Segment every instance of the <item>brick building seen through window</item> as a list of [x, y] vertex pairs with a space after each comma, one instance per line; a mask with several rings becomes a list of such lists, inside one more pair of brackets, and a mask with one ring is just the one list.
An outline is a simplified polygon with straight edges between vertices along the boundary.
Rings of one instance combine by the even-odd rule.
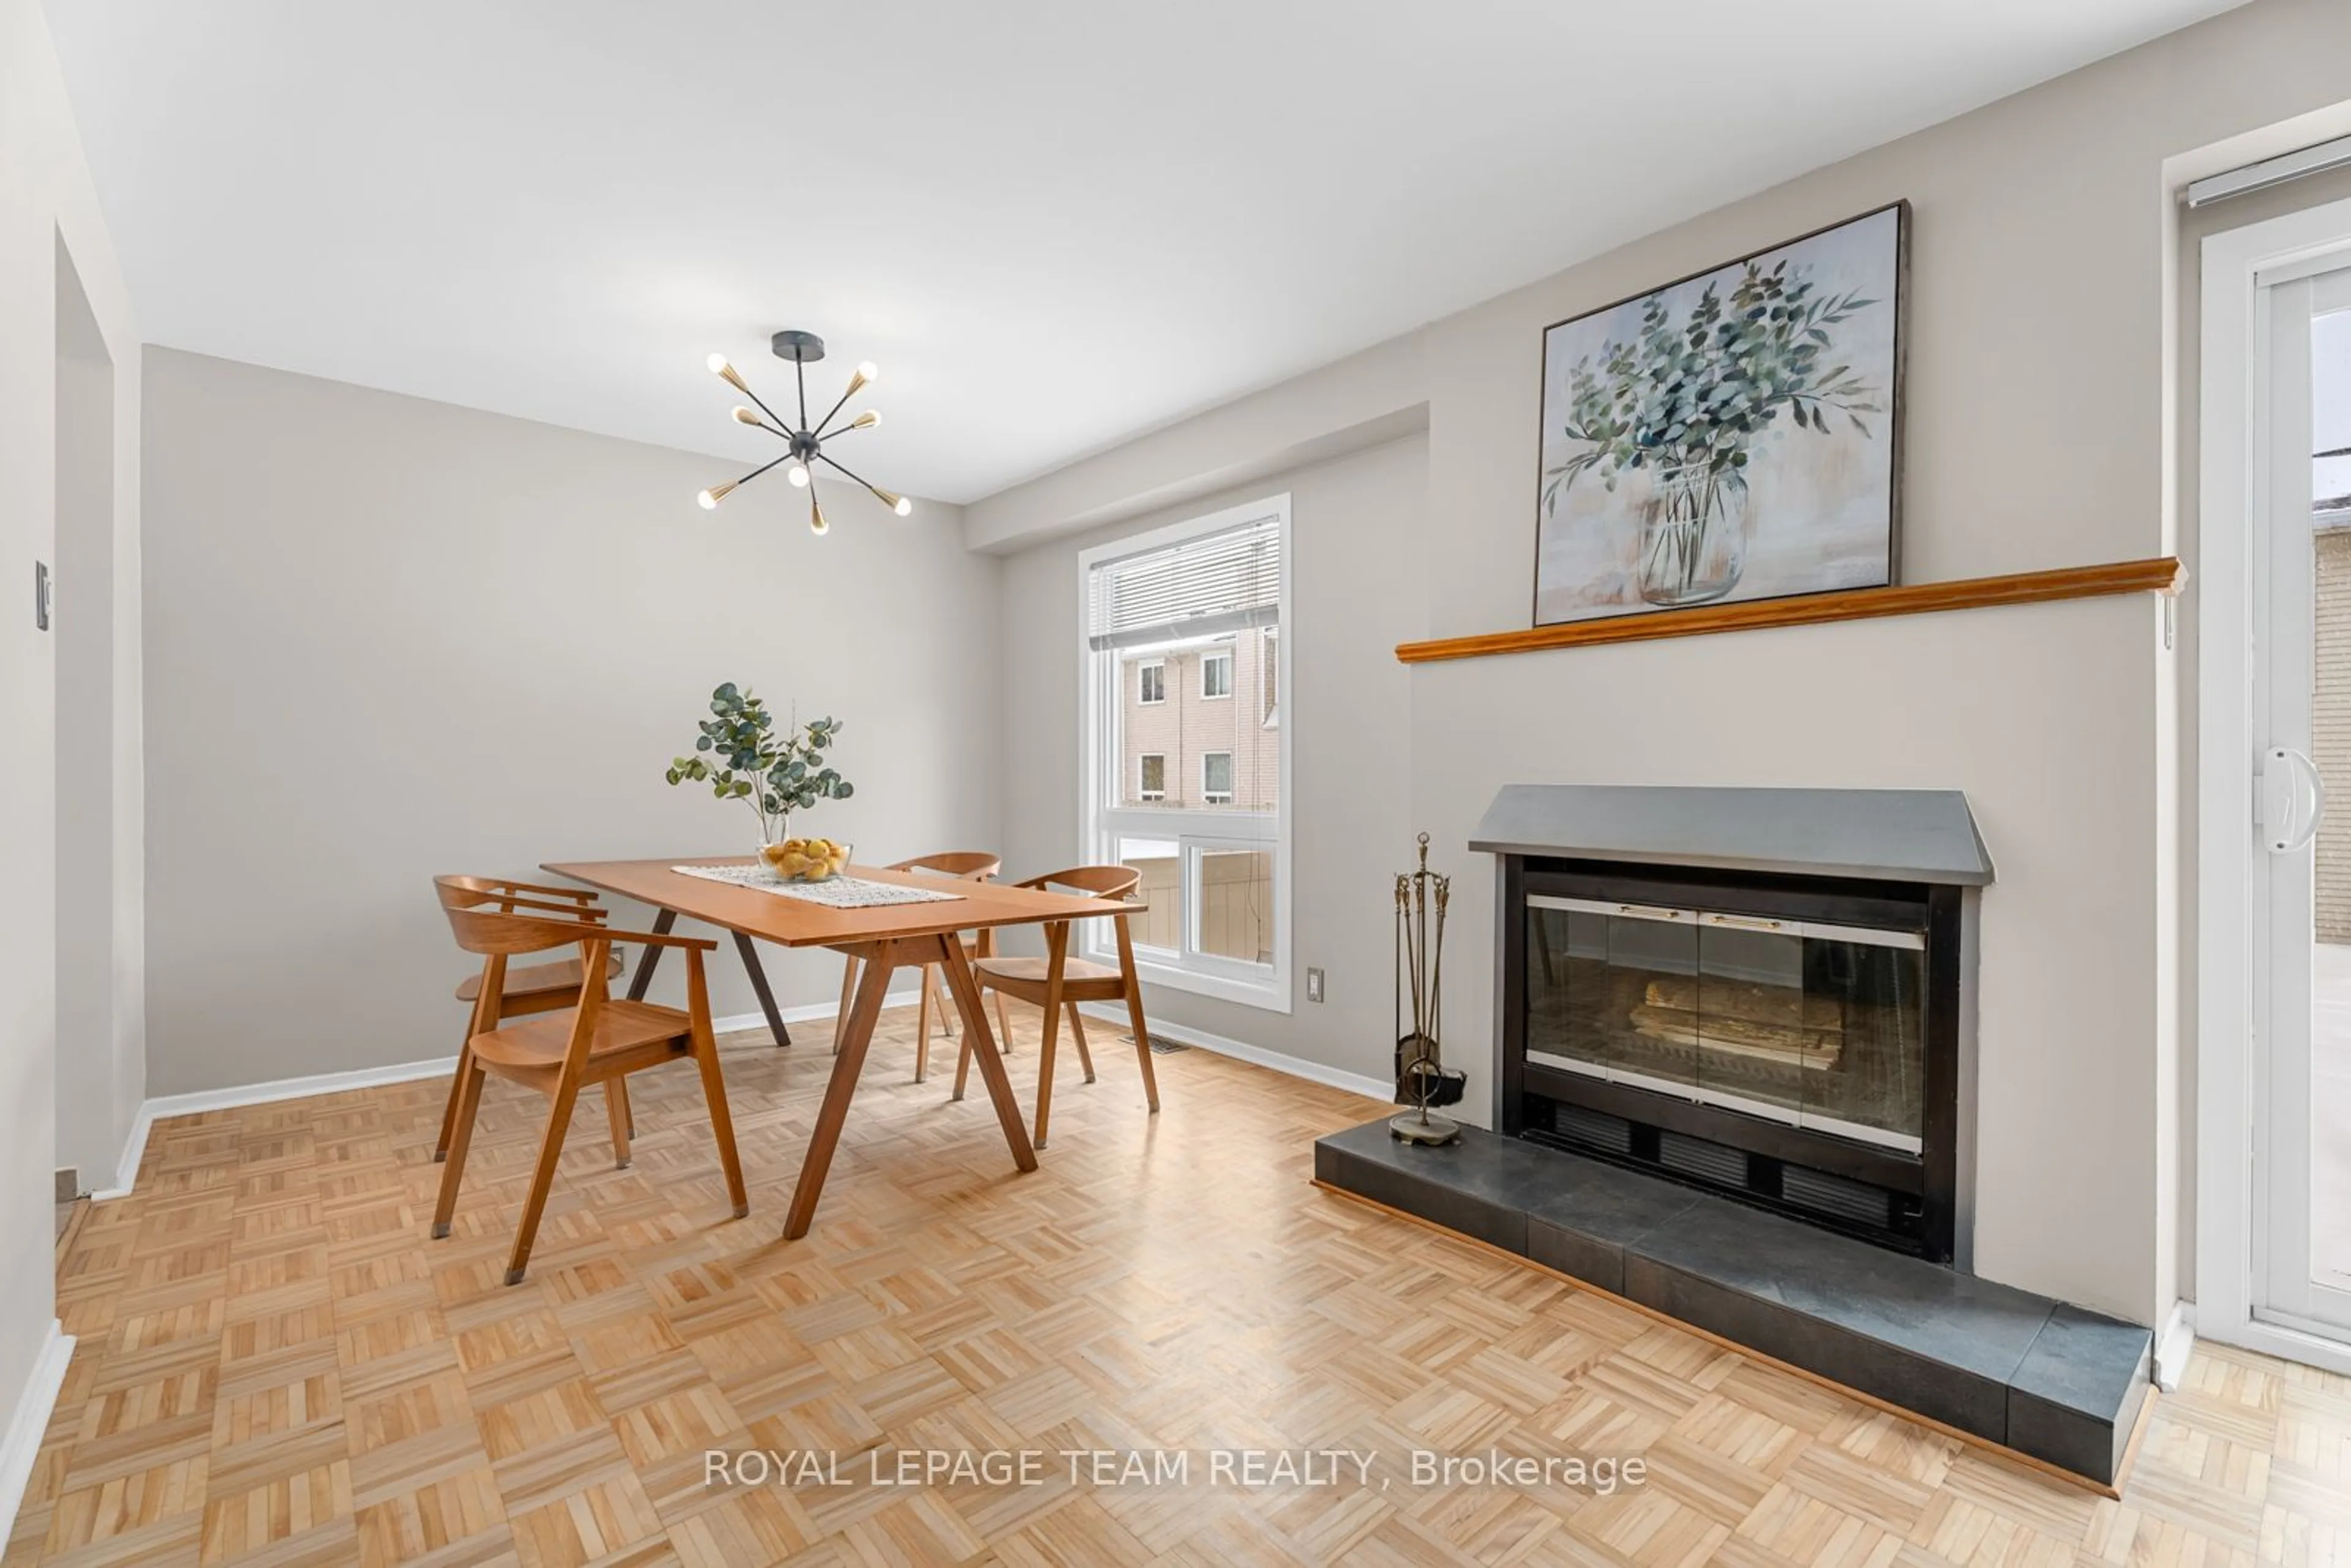
[[[1265, 814], [1279, 809], [1280, 721], [1277, 700], [1278, 632], [1266, 627], [1206, 642], [1130, 650], [1120, 656], [1121, 806]], [[1272, 855], [1262, 850], [1227, 850], [1207, 854], [1201, 866], [1199, 945], [1204, 951], [1249, 962], [1270, 963], [1273, 933]], [[1179, 946], [1179, 863], [1173, 841], [1125, 840], [1121, 858], [1144, 875], [1138, 891], [1151, 909], [1134, 924], [1134, 937], [1143, 947], [1173, 950]]]

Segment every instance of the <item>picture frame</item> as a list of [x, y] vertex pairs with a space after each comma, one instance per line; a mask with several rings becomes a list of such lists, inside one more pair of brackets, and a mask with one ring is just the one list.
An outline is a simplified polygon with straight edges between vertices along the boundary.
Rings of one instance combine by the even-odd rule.
[[1537, 625], [1890, 585], [1898, 580], [1910, 204], [1900, 199], [1545, 326], [1539, 413], [1532, 624]]

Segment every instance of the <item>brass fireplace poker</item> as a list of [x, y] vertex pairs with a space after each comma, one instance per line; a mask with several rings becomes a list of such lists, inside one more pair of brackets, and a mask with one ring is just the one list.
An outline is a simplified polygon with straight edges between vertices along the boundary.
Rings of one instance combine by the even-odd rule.
[[[1442, 941], [1449, 893], [1449, 877], [1430, 873], [1427, 866], [1429, 834], [1418, 834], [1418, 868], [1413, 873], [1397, 874], [1395, 884], [1396, 980], [1395, 989], [1397, 1102], [1415, 1108], [1390, 1120], [1392, 1135], [1418, 1145], [1438, 1145], [1459, 1137], [1459, 1124], [1446, 1117], [1430, 1115], [1430, 1107], [1457, 1103], [1463, 1092], [1465, 1074], [1443, 1068], [1437, 1033], [1440, 1019]], [[1411, 1000], [1411, 1028], [1404, 1028], [1404, 997], [1408, 988]]]

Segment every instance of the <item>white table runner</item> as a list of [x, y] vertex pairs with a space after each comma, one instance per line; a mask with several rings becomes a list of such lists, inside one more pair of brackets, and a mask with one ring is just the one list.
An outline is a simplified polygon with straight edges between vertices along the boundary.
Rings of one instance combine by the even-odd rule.
[[908, 904], [961, 900], [960, 894], [842, 876], [818, 883], [785, 882], [764, 865], [744, 863], [725, 865], [674, 865], [671, 869], [679, 873], [727, 883], [834, 908], [862, 908]]

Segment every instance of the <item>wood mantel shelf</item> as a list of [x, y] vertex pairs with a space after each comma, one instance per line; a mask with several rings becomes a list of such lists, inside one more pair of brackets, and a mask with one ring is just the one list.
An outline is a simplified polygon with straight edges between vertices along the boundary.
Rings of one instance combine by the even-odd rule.
[[2101, 565], [1973, 579], [1845, 591], [1592, 620], [1523, 630], [1403, 643], [1395, 650], [1400, 662], [1413, 664], [1524, 652], [1984, 607], [2147, 592], [2175, 595], [2185, 580], [2184, 568], [2175, 557], [2165, 557]]

